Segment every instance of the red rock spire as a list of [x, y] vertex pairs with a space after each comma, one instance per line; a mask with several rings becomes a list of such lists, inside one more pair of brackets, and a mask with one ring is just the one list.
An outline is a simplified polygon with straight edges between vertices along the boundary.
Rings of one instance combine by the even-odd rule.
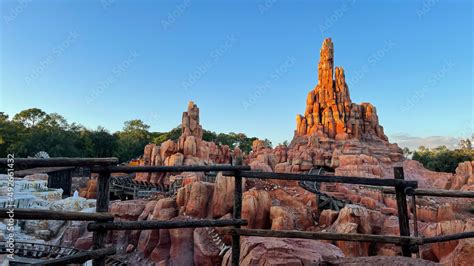
[[328, 137], [334, 139], [346, 139], [350, 138], [365, 139], [371, 139], [376, 138], [384, 140], [387, 139], [383, 132], [383, 128], [378, 124], [378, 120], [375, 109], [371, 104], [365, 104], [358, 105], [351, 102], [348, 87], [345, 81], [345, 75], [344, 70], [341, 66], [334, 69], [334, 46], [331, 39], [329, 38], [324, 40], [320, 53], [320, 60], [318, 66], [318, 83], [314, 89], [307, 94], [305, 115], [297, 115], [297, 123], [296, 136], [315, 135], [322, 137]]

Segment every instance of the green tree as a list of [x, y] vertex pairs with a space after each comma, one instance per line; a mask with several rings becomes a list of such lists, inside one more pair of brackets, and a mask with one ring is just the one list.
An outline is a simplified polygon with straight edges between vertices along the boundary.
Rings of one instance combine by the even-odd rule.
[[50, 114], [46, 114], [37, 124], [38, 127], [48, 128], [52, 128], [66, 130], [68, 129], [69, 125], [66, 119], [62, 116], [56, 113], [52, 113]]
[[456, 168], [459, 163], [466, 161], [474, 161], [474, 150], [465, 148], [461, 149], [450, 150], [445, 146], [441, 146], [430, 149], [422, 146], [417, 149], [419, 150], [414, 151], [412, 159], [420, 162], [427, 168], [434, 171], [443, 172], [449, 172], [454, 173]]
[[117, 139], [104, 128], [99, 126], [97, 129], [91, 132], [89, 137], [91, 142], [91, 147], [90, 152], [93, 153], [88, 156], [90, 157], [109, 157], [113, 156], [118, 146]]
[[45, 112], [40, 109], [36, 108], [31, 108], [22, 111], [14, 116], [13, 121], [22, 123], [25, 127], [33, 127], [47, 115]]
[[152, 136], [152, 142], [158, 145], [169, 139], [176, 141], [178, 140], [181, 134], [181, 130], [182, 131], [180, 126], [177, 126], [170, 131], [168, 132], [164, 132], [154, 133]]
[[151, 136], [148, 130], [150, 126], [145, 124], [144, 122], [138, 119], [134, 119], [136, 120], [125, 121], [123, 130], [118, 132], [114, 134], [117, 139], [118, 146], [118, 150], [116, 152], [116, 156], [122, 161], [126, 161], [131, 159], [137, 157], [143, 153], [144, 146], [150, 142]]

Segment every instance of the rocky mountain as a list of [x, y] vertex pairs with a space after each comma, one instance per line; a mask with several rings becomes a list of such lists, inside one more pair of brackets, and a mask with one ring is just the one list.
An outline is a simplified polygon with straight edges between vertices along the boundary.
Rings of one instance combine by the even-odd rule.
[[356, 104], [351, 101], [348, 85], [345, 80], [345, 75], [343, 67], [334, 67], [334, 46], [331, 39], [329, 38], [324, 40], [320, 53], [320, 60], [318, 66], [318, 82], [315, 88], [308, 93], [306, 104], [306, 109], [304, 115], [297, 115], [297, 128], [295, 134], [297, 136], [305, 136], [314, 135], [339, 140], [351, 139], [368, 140], [377, 140], [386, 141], [388, 140], [384, 133], [383, 128], [379, 123], [375, 107], [369, 103]]

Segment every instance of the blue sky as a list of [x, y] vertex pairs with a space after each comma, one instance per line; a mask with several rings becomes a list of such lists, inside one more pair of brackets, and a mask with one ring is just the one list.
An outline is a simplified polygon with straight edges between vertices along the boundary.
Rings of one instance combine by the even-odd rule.
[[335, 65], [344, 67], [353, 102], [372, 102], [377, 108], [380, 121], [392, 141], [415, 141], [417, 145], [428, 139], [436, 144], [456, 142], [459, 137], [471, 136], [473, 129], [473, 63], [472, 59], [473, 9], [471, 1], [355, 1], [283, 1], [279, 0], [247, 1], [149, 1], [90, 0], [86, 1], [22, 1], [1, 1], [1, 57], [0, 110], [12, 115], [26, 108], [37, 107], [49, 112], [56, 112], [91, 129], [101, 125], [113, 131], [121, 129], [125, 120], [139, 118], [150, 124], [153, 131], [164, 131], [178, 125], [189, 100], [194, 100], [201, 110], [201, 123], [205, 129], [221, 132], [243, 132], [249, 135], [272, 140], [275, 144], [292, 138], [296, 114], [304, 112], [306, 95], [317, 84], [317, 64], [323, 38], [332, 37], [335, 47]]

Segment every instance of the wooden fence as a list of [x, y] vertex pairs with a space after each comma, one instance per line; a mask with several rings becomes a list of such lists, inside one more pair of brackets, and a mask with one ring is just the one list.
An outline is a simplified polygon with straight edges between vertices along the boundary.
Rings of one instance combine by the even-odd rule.
[[[45, 210], [23, 209], [15, 209], [15, 219], [75, 220], [94, 221], [88, 224], [87, 229], [93, 232], [93, 250], [79, 253], [73, 255], [44, 262], [43, 265], [49, 265], [69, 263], [82, 263], [93, 258], [93, 265], [105, 265], [105, 257], [116, 253], [113, 248], [107, 248], [105, 239], [108, 230], [148, 230], [169, 228], [200, 227], [218, 227], [233, 226], [233, 228], [224, 228], [223, 231], [232, 235], [232, 265], [239, 265], [240, 253], [240, 236], [250, 236], [296, 238], [328, 240], [354, 241], [380, 243], [389, 243], [401, 246], [403, 256], [410, 256], [418, 250], [418, 245], [455, 240], [474, 237], [474, 231], [428, 238], [419, 237], [415, 231], [415, 236], [410, 236], [408, 209], [406, 197], [411, 195], [414, 200], [416, 195], [454, 197], [474, 197], [474, 192], [442, 191], [431, 192], [417, 189], [417, 181], [404, 181], [403, 168], [394, 168], [395, 179], [381, 179], [357, 177], [264, 172], [249, 171], [251, 167], [236, 165], [189, 166], [116, 166], [119, 161], [115, 158], [54, 158], [44, 159], [16, 158], [12, 163], [12, 159], [0, 159], [0, 168], [16, 168], [20, 169], [38, 167], [76, 166], [91, 167], [91, 171], [98, 173], [96, 213], [70, 212], [61, 212]], [[247, 225], [247, 221], [241, 219], [242, 203], [242, 181], [243, 177], [248, 178], [288, 180], [304, 180], [320, 182], [354, 184], [384, 187], [388, 193], [394, 193], [396, 197], [399, 220], [400, 236], [394, 236], [363, 234], [347, 234], [324, 232], [315, 232], [293, 231], [258, 229], [245, 229], [240, 227]], [[125, 173], [150, 172], [192, 172], [198, 172], [223, 171], [225, 175], [233, 175], [235, 180], [233, 218], [224, 220], [211, 219], [178, 221], [114, 221], [114, 215], [108, 214], [109, 202], [109, 179], [112, 173], [116, 172]], [[0, 209], [0, 218], [9, 218], [8, 209]], [[414, 218], [416, 225], [416, 212]]]

